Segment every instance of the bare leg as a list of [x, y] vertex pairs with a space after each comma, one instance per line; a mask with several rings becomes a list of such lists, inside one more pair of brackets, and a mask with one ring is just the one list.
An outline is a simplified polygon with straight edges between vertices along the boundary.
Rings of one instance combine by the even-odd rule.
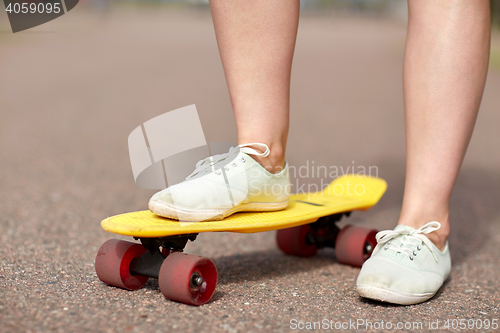
[[403, 204], [399, 224], [408, 225], [417, 228], [431, 221], [439, 221], [442, 225], [441, 229], [427, 236], [438, 248], [443, 249], [449, 232], [449, 204], [450, 196], [473, 130], [484, 87], [487, 72], [490, 41], [490, 24], [489, 1], [485, 0], [464, 1], [460, 0], [409, 0], [409, 21], [404, 62], [404, 83], [407, 159], [406, 182]]
[[238, 144], [258, 142], [268, 144], [272, 153], [266, 158], [253, 157], [271, 172], [278, 172], [284, 164], [289, 121], [289, 96], [291, 68], [298, 26], [299, 0], [233, 0], [229, 1], [219, 0], [211, 0], [210, 2], [216, 35], [236, 121], [238, 136]]

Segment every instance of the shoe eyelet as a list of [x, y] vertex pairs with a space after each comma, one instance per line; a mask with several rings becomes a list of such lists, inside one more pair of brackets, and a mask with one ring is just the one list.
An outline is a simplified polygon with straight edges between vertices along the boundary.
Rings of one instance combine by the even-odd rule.
[[214, 172], [216, 173], [214, 174], [221, 175], [221, 171], [219, 170], [218, 170]]
[[417, 256], [417, 252], [415, 251], [413, 251], [413, 256]]
[[391, 244], [391, 241], [388, 241], [387, 243], [388, 245]]
[[408, 259], [413, 260], [413, 257], [411, 256], [408, 257], [410, 258]]
[[384, 246], [384, 250], [388, 250], [388, 249], [387, 245], [385, 248]]
[[237, 167], [237, 165], [234, 161], [232, 164], [233, 167]]
[[246, 160], [242, 155], [241, 160], [241, 162], [245, 163], [246, 161]]
[[225, 171], [229, 171], [229, 169], [226, 165], [224, 168]]
[[418, 252], [419, 251], [421, 250], [421, 246], [419, 244], [417, 247]]

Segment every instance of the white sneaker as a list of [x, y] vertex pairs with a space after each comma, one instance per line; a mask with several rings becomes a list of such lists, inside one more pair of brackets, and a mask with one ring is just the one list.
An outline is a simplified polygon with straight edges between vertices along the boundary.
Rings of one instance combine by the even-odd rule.
[[357, 280], [357, 291], [361, 296], [380, 301], [404, 305], [415, 304], [425, 301], [433, 297], [447, 278], [451, 269], [451, 259], [447, 242], [445, 248], [442, 252], [424, 235], [439, 229], [441, 225], [435, 221], [427, 224], [416, 230], [410, 226], [399, 225], [393, 230], [380, 231], [376, 236], [378, 243], [371, 256], [363, 265]]
[[[149, 201], [149, 209], [157, 215], [182, 221], [205, 221], [220, 220], [236, 212], [249, 211], [272, 211], [287, 208], [290, 189], [288, 162], [280, 173], [272, 174], [266, 170], [249, 155], [268, 157], [270, 151], [267, 145], [258, 143], [252, 143], [230, 148], [228, 153], [208, 157], [198, 162], [194, 171], [182, 182], [156, 193]], [[264, 148], [265, 153], [260, 153], [249, 146]]]

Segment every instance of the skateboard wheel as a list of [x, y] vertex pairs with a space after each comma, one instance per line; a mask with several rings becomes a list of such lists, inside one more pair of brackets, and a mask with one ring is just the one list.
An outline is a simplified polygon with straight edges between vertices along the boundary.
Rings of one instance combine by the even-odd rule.
[[303, 225], [296, 227], [278, 230], [277, 233], [277, 242], [278, 246], [285, 254], [305, 257], [309, 257], [313, 256], [317, 253], [317, 249], [316, 245], [312, 244], [307, 240], [312, 231], [311, 227], [308, 225]]
[[199, 256], [191, 255], [180, 252], [173, 252], [166, 257], [160, 269], [158, 281], [160, 290], [167, 299], [193, 305], [202, 305], [209, 301], [213, 294], [217, 283], [217, 270], [215, 264], [209, 259]]
[[111, 239], [104, 243], [98, 251], [95, 261], [95, 266], [96, 272], [100, 280], [105, 283], [113, 286], [131, 290], [136, 290], [142, 287], [147, 281], [149, 277], [137, 275], [132, 275], [129, 270], [130, 264], [133, 259], [138, 257], [147, 251], [141, 244], [134, 243], [115, 239]]
[[361, 227], [348, 225], [341, 229], [341, 230], [337, 236], [335, 246], [336, 256], [339, 263], [345, 264], [357, 267], [361, 267], [364, 262], [368, 259], [377, 243], [375, 236], [377, 234], [377, 230]]

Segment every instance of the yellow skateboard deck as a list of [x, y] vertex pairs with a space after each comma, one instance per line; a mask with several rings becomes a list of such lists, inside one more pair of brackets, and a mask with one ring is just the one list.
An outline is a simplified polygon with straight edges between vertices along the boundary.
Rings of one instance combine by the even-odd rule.
[[254, 233], [288, 228], [315, 222], [321, 217], [354, 210], [366, 210], [377, 204], [380, 199], [386, 191], [387, 185], [383, 179], [372, 177], [352, 175], [347, 175], [335, 179], [320, 192], [290, 195], [289, 204], [286, 209], [273, 212], [260, 212], [236, 213], [220, 221], [198, 222], [182, 222], [157, 216], [148, 210], [127, 213], [110, 217], [102, 221], [101, 225], [104, 230], [118, 234], [145, 238], [162, 237], [185, 234], [192, 234], [204, 232], [225, 232]]

